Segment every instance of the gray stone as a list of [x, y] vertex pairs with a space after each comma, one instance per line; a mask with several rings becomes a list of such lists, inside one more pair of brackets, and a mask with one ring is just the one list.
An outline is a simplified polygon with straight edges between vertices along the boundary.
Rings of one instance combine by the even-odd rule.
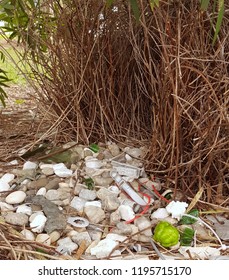
[[84, 209], [84, 211], [86, 215], [91, 223], [98, 223], [105, 219], [105, 213], [100, 207], [94, 206], [86, 206]]
[[96, 191], [92, 190], [84, 189], [82, 189], [79, 194], [79, 197], [86, 200], [87, 201], [91, 201], [95, 200], [96, 196], [97, 198]]
[[53, 179], [47, 183], [48, 184], [44, 187], [48, 190], [55, 189], [58, 189], [59, 185], [59, 184], [61, 181], [61, 179], [59, 178], [55, 178]]
[[83, 241], [85, 241], [86, 245], [87, 248], [92, 242], [91, 238], [88, 232], [86, 231], [84, 232], [77, 233], [77, 234], [72, 236], [72, 241], [76, 243], [80, 246]]
[[23, 213], [7, 213], [5, 217], [4, 218], [7, 223], [14, 225], [23, 226], [27, 225], [29, 219], [27, 215]]

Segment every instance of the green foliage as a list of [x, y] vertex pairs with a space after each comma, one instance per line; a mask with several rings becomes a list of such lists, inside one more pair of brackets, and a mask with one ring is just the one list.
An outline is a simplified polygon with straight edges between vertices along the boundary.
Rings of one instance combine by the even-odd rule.
[[194, 236], [194, 232], [195, 233], [193, 229], [186, 227], [180, 234], [180, 245], [183, 246], [190, 246], [192, 242]]
[[[189, 217], [187, 216], [183, 216], [180, 221], [180, 224], [186, 224], [186, 225], [195, 223], [197, 220], [194, 218]], [[194, 209], [189, 212], [187, 213], [192, 216], [197, 217], [199, 216], [199, 211], [196, 209]]]
[[93, 190], [95, 185], [95, 184], [92, 178], [90, 177], [88, 178], [84, 178], [84, 182], [86, 186], [87, 186], [89, 190]]
[[97, 144], [93, 143], [89, 146], [89, 149], [96, 153], [99, 151], [99, 146]]
[[[6, 106], [5, 101], [5, 100], [7, 97], [7, 95], [4, 89], [2, 88], [4, 87], [8, 87], [7, 83], [11, 81], [10, 80], [7, 75], [7, 72], [1, 68], [0, 69], [0, 101], [4, 107]], [[5, 57], [3, 53], [3, 52], [0, 51], [0, 60], [4, 62], [5, 61]]]

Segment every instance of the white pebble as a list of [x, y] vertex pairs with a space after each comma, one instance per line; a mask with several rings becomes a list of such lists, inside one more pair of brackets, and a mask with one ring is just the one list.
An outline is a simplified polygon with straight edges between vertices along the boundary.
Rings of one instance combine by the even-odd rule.
[[4, 202], [0, 202], [0, 208], [1, 212], [8, 211], [13, 211], [14, 209], [15, 208], [11, 205]]
[[51, 243], [53, 243], [57, 241], [57, 239], [58, 241], [61, 236], [61, 234], [57, 231], [52, 231], [54, 232], [50, 233], [50, 237]]
[[119, 213], [122, 219], [126, 221], [132, 220], [135, 216], [135, 214], [132, 208], [128, 205], [120, 205], [118, 208]]
[[0, 182], [10, 183], [13, 179], [14, 181], [15, 175], [13, 174], [8, 173], [4, 174], [0, 179]]
[[158, 208], [157, 210], [152, 213], [151, 218], [151, 219], [155, 218], [156, 219], [163, 219], [169, 216], [169, 214], [167, 210], [165, 209], [167, 208]]
[[87, 189], [82, 189], [79, 194], [79, 197], [84, 199], [87, 200], [93, 201], [97, 196], [96, 193], [96, 191]]
[[43, 215], [39, 214], [41, 215], [37, 215], [30, 224], [30, 227], [33, 229], [31, 229], [33, 232], [40, 233], [43, 231], [45, 224], [47, 220], [47, 218]]
[[107, 239], [110, 239], [116, 241], [122, 242], [127, 239], [127, 236], [122, 235], [114, 233], [108, 233], [106, 236]]
[[35, 241], [49, 246], [51, 244], [51, 240], [49, 235], [47, 234], [38, 234], [35, 240]]
[[102, 161], [101, 161], [96, 158], [91, 158], [86, 160], [85, 159], [85, 163], [86, 167], [93, 169], [98, 169], [102, 167], [103, 165]]
[[100, 207], [101, 209], [102, 205], [101, 202], [97, 200], [93, 201], [88, 201], [85, 203], [85, 207], [88, 206], [93, 206]]
[[76, 197], [73, 198], [70, 204], [70, 206], [74, 208], [79, 212], [83, 212], [83, 209], [86, 202], [87, 201], [83, 199], [76, 196]]
[[[134, 221], [134, 224], [138, 227], [139, 231], [145, 230], [142, 233], [144, 235], [150, 237], [148, 236], [152, 236], [152, 232], [150, 226], [151, 228], [151, 223], [146, 217], [142, 216], [143, 217], [140, 217]], [[146, 230], [143, 229], [147, 228]]]
[[36, 169], [38, 165], [35, 163], [30, 161], [26, 161], [28, 162], [25, 162], [23, 166], [23, 170], [30, 169]]
[[72, 252], [78, 248], [78, 245], [69, 238], [71, 237], [65, 237], [67, 238], [59, 239], [57, 242], [58, 246], [59, 245], [56, 250], [60, 253], [65, 255], [67, 254], [71, 255]]
[[100, 241], [99, 241], [97, 245], [90, 250], [91, 254], [92, 255], [96, 255], [97, 258], [105, 258], [109, 256], [112, 251], [118, 244], [119, 243], [111, 239], [104, 239]]
[[17, 208], [16, 212], [19, 213], [23, 213], [29, 216], [32, 214], [32, 210], [31, 207], [25, 204], [21, 204], [23, 205], [19, 205]]
[[6, 203], [11, 204], [16, 204], [20, 203], [24, 201], [26, 197], [26, 193], [22, 191], [17, 191], [10, 193], [6, 198], [6, 200], [5, 198]]
[[10, 186], [7, 182], [1, 181], [0, 182], [0, 192], [4, 192], [10, 190]]
[[31, 231], [27, 229], [23, 229], [20, 233], [28, 240], [34, 241], [35, 240], [35, 236], [34, 235]]
[[40, 215], [44, 215], [45, 214], [41, 211], [37, 211], [32, 214], [31, 215], [29, 218], [29, 222], [32, 222], [36, 216]]
[[56, 164], [54, 164], [53, 167], [54, 172], [57, 176], [65, 178], [65, 177], [69, 177], [72, 176], [73, 171], [69, 169], [64, 165], [66, 164], [60, 163]]
[[45, 187], [40, 188], [37, 192], [36, 195], [40, 195], [45, 196], [47, 191]]

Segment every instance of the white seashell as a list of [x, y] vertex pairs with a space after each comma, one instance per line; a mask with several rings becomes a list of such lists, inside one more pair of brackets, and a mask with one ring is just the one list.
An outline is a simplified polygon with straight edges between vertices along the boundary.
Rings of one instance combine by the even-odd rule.
[[23, 205], [19, 205], [17, 208], [16, 212], [19, 213], [23, 213], [29, 216], [32, 214], [32, 210], [31, 207], [25, 204], [21, 204]]
[[28, 240], [34, 241], [35, 240], [35, 236], [34, 235], [32, 231], [31, 233], [31, 231], [27, 229], [23, 229], [20, 233]]
[[26, 161], [28, 162], [25, 162], [23, 166], [23, 170], [30, 169], [36, 169], [38, 165], [35, 163], [30, 161]]
[[98, 242], [98, 243], [95, 247], [91, 248], [90, 253], [91, 251], [91, 255], [96, 255], [97, 258], [105, 258], [109, 256], [109, 255], [112, 251], [118, 244], [119, 243], [111, 239], [107, 239], [107, 238]]
[[73, 171], [69, 169], [62, 163], [57, 163], [59, 164], [54, 164], [53, 167], [54, 172], [57, 176], [65, 178], [65, 177], [69, 177], [72, 176], [73, 172]]
[[30, 227], [33, 229], [31, 229], [33, 232], [40, 233], [43, 231], [45, 224], [47, 220], [47, 218], [43, 215], [39, 214], [41, 215], [37, 215], [30, 224]]
[[7, 182], [1, 181], [0, 182], [0, 192], [2, 192], [10, 190], [10, 186]]
[[45, 196], [47, 191], [45, 187], [40, 188], [37, 192], [36, 195], [41, 195]]
[[75, 217], [68, 217], [67, 222], [72, 225], [79, 228], [87, 227], [89, 225], [89, 221], [86, 219], [82, 217], [77, 216]]
[[35, 241], [49, 246], [51, 244], [51, 240], [49, 235], [47, 234], [38, 234], [35, 240]]
[[128, 205], [120, 205], [118, 208], [118, 210], [122, 219], [126, 221], [132, 220], [135, 216], [135, 214], [132, 208]]
[[158, 208], [157, 210], [152, 213], [151, 218], [151, 219], [155, 218], [156, 219], [163, 219], [169, 216], [169, 214], [167, 210], [165, 209], [167, 208]]
[[15, 175], [13, 174], [8, 173], [4, 174], [0, 179], [0, 182], [10, 183], [13, 179], [14, 181]]
[[10, 193], [6, 198], [6, 200], [5, 198], [6, 203], [11, 204], [16, 204], [20, 203], [24, 201], [26, 197], [26, 193], [22, 191], [17, 191]]

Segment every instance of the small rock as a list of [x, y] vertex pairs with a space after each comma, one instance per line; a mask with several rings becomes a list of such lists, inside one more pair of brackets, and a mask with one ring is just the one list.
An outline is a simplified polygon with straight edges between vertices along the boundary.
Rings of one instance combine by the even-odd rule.
[[10, 186], [9, 183], [2, 181], [0, 181], [0, 192], [10, 191], [8, 190], [10, 190]]
[[47, 191], [45, 187], [42, 187], [37, 191], [36, 195], [40, 195], [45, 196]]
[[40, 189], [41, 187], [45, 187], [48, 183], [49, 182], [47, 178], [41, 178], [34, 181], [31, 181], [28, 185], [29, 188], [32, 189]]
[[117, 209], [119, 207], [120, 203], [117, 197], [115, 196], [110, 195], [106, 197], [105, 198], [103, 201], [104, 208], [108, 211], [112, 211]]
[[88, 232], [86, 231], [84, 232], [77, 233], [77, 234], [72, 236], [72, 241], [76, 243], [80, 246], [83, 240], [84, 242], [85, 240], [86, 246], [87, 248], [92, 242], [91, 238]]
[[65, 178], [68, 177], [72, 176], [73, 171], [69, 169], [64, 165], [66, 164], [60, 163], [56, 164], [54, 164], [53, 167], [54, 172], [57, 176]]
[[4, 218], [6, 222], [13, 225], [24, 226], [28, 223], [28, 216], [26, 214], [22, 213], [7, 213], [5, 217]]
[[79, 212], [83, 212], [83, 209], [86, 202], [86, 200], [82, 198], [76, 196], [76, 197], [73, 198], [70, 204], [70, 206], [74, 208]]
[[59, 188], [59, 184], [61, 181], [61, 179], [59, 178], [55, 178], [53, 179], [47, 183], [46, 187], [45, 185], [46, 190], [57, 189]]
[[97, 259], [104, 258], [108, 257], [113, 250], [118, 244], [119, 243], [111, 239], [104, 239], [100, 241], [99, 241], [97, 245], [90, 250], [91, 254], [92, 255], [96, 255]]
[[58, 240], [60, 240], [58, 239], [62, 236], [61, 235], [58, 231], [55, 231], [51, 232], [49, 236], [50, 236], [51, 244], [56, 242]]
[[98, 223], [105, 219], [105, 213], [100, 207], [94, 206], [86, 206], [84, 209], [84, 211], [86, 215], [91, 223]]
[[33, 232], [40, 233], [42, 232], [45, 226], [45, 224], [47, 220], [47, 218], [43, 215], [40, 214], [36, 216], [30, 224], [30, 227], [33, 229], [31, 229]]
[[96, 185], [103, 186], [109, 186], [113, 181], [113, 179], [111, 177], [105, 178], [99, 176], [95, 176], [94, 178], [93, 176], [93, 179]]
[[1, 182], [10, 183], [13, 179], [14, 181], [15, 175], [14, 174], [7, 173], [3, 175], [0, 179], [0, 184]]
[[35, 236], [34, 235], [31, 231], [27, 229], [23, 229], [20, 233], [28, 240], [33, 241], [35, 240]]
[[38, 234], [35, 240], [35, 241], [49, 246], [51, 244], [51, 240], [49, 235], [47, 234]]
[[45, 196], [48, 200], [53, 201], [55, 204], [55, 201], [59, 201], [67, 199], [70, 199], [71, 197], [71, 189], [69, 188], [60, 188], [56, 190], [48, 190]]
[[16, 213], [23, 213], [29, 216], [32, 214], [32, 210], [31, 207], [25, 204], [21, 204], [23, 205], [19, 205], [17, 208]]
[[86, 201], [85, 206], [84, 204], [85, 208], [87, 206], [96, 206], [102, 208], [102, 204], [101, 201], [96, 200], [94, 201]]
[[120, 214], [121, 218], [122, 219], [126, 221], [132, 220], [135, 216], [135, 214], [132, 208], [128, 205], [120, 205], [118, 209]]
[[40, 165], [41, 171], [42, 173], [47, 176], [52, 175], [54, 174], [53, 165], [54, 164], [42, 164]]
[[72, 252], [78, 248], [78, 245], [74, 242], [72, 241], [70, 237], [65, 237], [67, 238], [59, 239], [57, 242], [58, 245], [60, 245], [56, 248], [57, 252], [58, 252], [64, 255], [69, 254], [70, 256]]
[[[131, 225], [126, 223], [127, 222], [122, 221], [120, 223], [119, 221], [116, 225], [117, 228], [119, 232], [117, 233], [121, 234], [128, 235], [132, 233], [132, 230]], [[114, 231], [112, 232], [115, 232], [115, 228]]]
[[[134, 221], [134, 224], [138, 227], [139, 231], [143, 230], [145, 231], [141, 232], [141, 234], [144, 234], [146, 236], [152, 236], [152, 233], [151, 228], [148, 227], [151, 227], [151, 223], [146, 217], [142, 216], [143, 217], [140, 217]], [[146, 228], [149, 228], [145, 230], [144, 229]]]
[[44, 215], [44, 214], [41, 210], [40, 212], [41, 209], [37, 211], [32, 214], [29, 218], [29, 222], [32, 222], [35, 218], [36, 216], [40, 215]]
[[15, 208], [11, 205], [4, 202], [0, 202], [0, 208], [1, 212], [6, 212], [4, 211], [8, 212], [9, 211], [13, 211], [14, 209]]
[[85, 164], [87, 168], [96, 169], [98, 169], [102, 167], [103, 166], [103, 162], [99, 160], [96, 158], [92, 158], [94, 157], [90, 158], [89, 158], [85, 160]]
[[112, 225], [116, 225], [119, 221], [120, 223], [121, 218], [119, 210], [117, 210], [115, 211], [110, 214], [110, 224]]
[[127, 236], [122, 235], [115, 233], [109, 233], [106, 235], [106, 239], [110, 239], [116, 241], [122, 242], [127, 239]]
[[158, 208], [157, 210], [152, 213], [151, 218], [152, 219], [163, 219], [169, 216], [169, 215], [168, 211], [164, 208]]
[[28, 162], [25, 162], [23, 166], [23, 170], [32, 169], [36, 169], [38, 165], [35, 163], [30, 161], [26, 161]]
[[88, 201], [93, 201], [97, 196], [96, 191], [87, 189], [82, 189], [79, 194], [79, 197], [86, 200], [86, 201], [90, 200]]
[[87, 189], [87, 186], [82, 184], [77, 184], [74, 189], [74, 193], [75, 195], [79, 195], [79, 194], [82, 189]]
[[112, 155], [114, 157], [119, 155], [120, 154], [120, 150], [117, 144], [113, 143], [107, 145], [108, 149]]
[[93, 230], [89, 229], [88, 228], [88, 232], [91, 238], [91, 240], [94, 240], [92, 241], [96, 240], [100, 240], [102, 236], [102, 231], [100, 231], [92, 229]]
[[26, 197], [26, 193], [22, 191], [17, 191], [10, 193], [6, 198], [6, 200], [5, 198], [6, 203], [11, 204], [18, 204], [24, 201]]

